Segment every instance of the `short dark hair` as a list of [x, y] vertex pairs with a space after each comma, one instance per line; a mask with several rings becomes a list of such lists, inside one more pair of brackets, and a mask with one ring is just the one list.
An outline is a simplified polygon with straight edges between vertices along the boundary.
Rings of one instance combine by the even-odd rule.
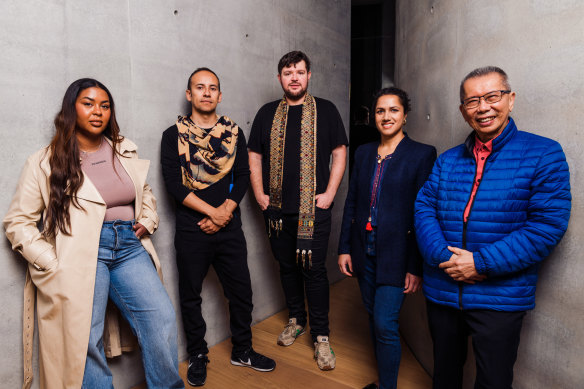
[[496, 66], [485, 66], [473, 70], [465, 76], [460, 85], [460, 99], [461, 105], [465, 97], [464, 84], [468, 79], [474, 78], [481, 77], [489, 74], [496, 73], [500, 75], [504, 86], [507, 90], [511, 90], [510, 84], [508, 80], [508, 76], [505, 71], [500, 68]]
[[278, 64], [278, 74], [281, 74], [282, 68], [289, 67], [302, 61], [306, 62], [306, 69], [308, 73], [310, 70], [310, 61], [307, 55], [301, 51], [291, 51], [283, 56], [280, 60]]
[[385, 95], [393, 95], [397, 96], [401, 104], [404, 109], [404, 114], [407, 114], [411, 109], [411, 104], [410, 99], [407, 93], [403, 90], [399, 88], [395, 87], [387, 87], [389, 88], [384, 88], [380, 90], [374, 95], [372, 108], [374, 112], [375, 111], [379, 98]]
[[218, 83], [218, 88], [220, 92], [220, 82], [219, 78], [216, 73], [212, 70], [206, 67], [199, 67], [192, 72], [188, 79], [187, 88], [187, 90], [190, 90], [190, 86], [192, 77], [197, 73], [203, 71], [207, 71], [213, 74], [217, 79]]

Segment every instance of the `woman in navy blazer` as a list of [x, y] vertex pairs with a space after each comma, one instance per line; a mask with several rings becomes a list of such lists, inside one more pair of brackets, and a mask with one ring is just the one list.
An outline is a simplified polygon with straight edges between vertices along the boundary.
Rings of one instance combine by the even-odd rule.
[[[416, 242], [413, 224], [414, 216], [414, 204], [417, 193], [431, 172], [436, 156], [436, 151], [434, 147], [413, 141], [402, 131], [411, 105], [408, 96], [403, 90], [394, 87], [382, 89], [375, 97], [374, 111], [376, 126], [381, 136], [381, 141], [366, 144], [356, 149], [354, 166], [351, 176], [350, 186], [345, 205], [339, 247], [339, 257], [338, 262], [341, 272], [348, 276], [355, 275], [358, 279], [363, 301], [369, 315], [370, 327], [376, 353], [379, 375], [379, 388], [396, 388], [401, 352], [398, 328], [398, 319], [404, 295], [418, 291], [421, 287], [422, 261]], [[376, 382], [365, 388], [377, 388]]]

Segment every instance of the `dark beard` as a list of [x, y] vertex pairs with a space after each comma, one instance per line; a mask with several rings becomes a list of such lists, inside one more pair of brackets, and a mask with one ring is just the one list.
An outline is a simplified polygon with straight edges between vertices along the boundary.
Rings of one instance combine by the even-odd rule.
[[285, 90], [285, 97], [290, 100], [293, 101], [299, 100], [305, 96], [307, 92], [307, 89], [302, 89], [296, 93], [292, 93], [288, 91]]

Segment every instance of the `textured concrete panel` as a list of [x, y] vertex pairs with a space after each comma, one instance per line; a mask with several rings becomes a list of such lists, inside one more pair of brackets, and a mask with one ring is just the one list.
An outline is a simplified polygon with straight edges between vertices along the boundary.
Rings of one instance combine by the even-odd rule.
[[[499, 65], [509, 74], [511, 86], [517, 94], [513, 116], [520, 129], [555, 139], [562, 144], [570, 167], [573, 203], [569, 228], [563, 240], [541, 267], [536, 300], [537, 306], [525, 318], [518, 358], [515, 368], [514, 388], [581, 388], [584, 381], [584, 306], [582, 298], [584, 264], [581, 252], [584, 221], [584, 185], [582, 153], [584, 138], [581, 123], [584, 119], [581, 107], [584, 96], [584, 6], [580, 1], [485, 1], [437, 0], [404, 1], [398, 0], [397, 8], [396, 84], [411, 93], [414, 109], [408, 116], [408, 130], [414, 139], [435, 145], [440, 153], [462, 142], [471, 130], [460, 116], [458, 90], [461, 79], [474, 68], [487, 65]], [[402, 331], [417, 357], [428, 371], [432, 369], [431, 339], [428, 332], [423, 298], [416, 296], [407, 301], [403, 310]], [[467, 362], [465, 388], [472, 388], [474, 363], [472, 359]]]
[[[179, 308], [173, 239], [174, 229], [173, 203], [164, 191], [159, 164], [161, 132], [188, 110], [184, 95], [188, 75], [198, 66], [208, 66], [217, 72], [221, 79], [223, 99], [218, 112], [228, 115], [240, 125], [247, 137], [256, 111], [266, 102], [280, 98], [283, 94], [276, 78], [278, 60], [286, 52], [296, 49], [306, 51], [313, 63], [310, 91], [315, 95], [332, 100], [337, 106], [347, 127], [349, 123], [350, 0], [245, 0], [102, 1], [95, 3], [57, 0], [47, 1], [3, 0], [0, 6], [0, 129], [3, 135], [0, 157], [0, 214], [5, 214], [26, 157], [50, 141], [53, 132], [52, 123], [66, 88], [73, 81], [82, 77], [95, 77], [109, 87], [116, 101], [118, 118], [123, 134], [138, 144], [141, 157], [152, 160], [149, 181], [159, 201], [160, 228], [153, 238], [163, 265], [166, 287], [176, 308]], [[21, 333], [22, 287], [24, 283], [24, 261], [12, 252], [6, 239], [0, 239], [0, 249], [4, 257], [0, 277], [0, 311], [5, 319], [0, 322], [0, 367], [0, 386], [14, 388], [21, 384], [22, 358]], [[241, 204], [254, 294], [254, 323], [285, 307], [276, 265], [270, 253], [260, 212], [250, 191]], [[207, 341], [212, 345], [230, 336], [226, 303], [215, 273], [211, 271], [204, 284], [203, 313], [207, 320]], [[129, 387], [143, 379], [139, 351], [110, 361], [117, 388]], [[336, 265], [336, 248], [346, 187], [345, 181], [337, 196], [328, 264], [331, 282], [340, 278]], [[179, 359], [186, 359], [184, 333], [179, 332]]]

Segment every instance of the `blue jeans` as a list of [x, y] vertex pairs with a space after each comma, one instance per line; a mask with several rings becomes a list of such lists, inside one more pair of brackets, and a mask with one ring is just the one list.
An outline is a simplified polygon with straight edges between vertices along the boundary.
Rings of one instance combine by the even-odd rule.
[[359, 284], [364, 305], [369, 315], [369, 324], [378, 366], [379, 380], [379, 388], [383, 389], [390, 388], [396, 388], [401, 354], [401, 350], [398, 319], [404, 297], [404, 288], [387, 285], [380, 285], [376, 283], [376, 257], [366, 256], [366, 262], [362, 274], [359, 279]]
[[133, 221], [116, 221], [103, 223], [100, 239], [96, 275], [90, 336], [82, 388], [113, 388], [112, 377], [105, 358], [103, 343], [104, 321], [108, 297], [115, 303], [124, 317], [129, 323], [141, 346], [144, 369], [148, 388], [184, 388], [184, 384], [178, 373], [177, 332], [174, 309], [149, 255], [144, 248], [132, 229]]

